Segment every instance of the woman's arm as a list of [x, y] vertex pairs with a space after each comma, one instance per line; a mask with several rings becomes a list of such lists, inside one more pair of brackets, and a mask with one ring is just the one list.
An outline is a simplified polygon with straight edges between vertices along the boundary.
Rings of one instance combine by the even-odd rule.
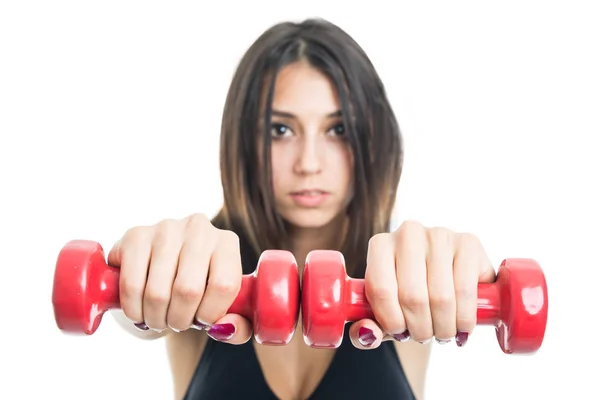
[[185, 394], [192, 378], [208, 339], [205, 331], [200, 331], [193, 329], [177, 333], [168, 328], [160, 333], [152, 330], [142, 331], [137, 329], [121, 310], [113, 310], [111, 313], [120, 326], [126, 331], [136, 337], [146, 340], [155, 340], [165, 337], [166, 343], [166, 348], [172, 375], [173, 387], [175, 399], [181, 399]]
[[166, 336], [166, 345], [168, 357], [172, 375], [173, 389], [175, 399], [182, 399], [187, 391], [205, 347], [209, 338], [205, 331], [199, 331], [194, 329], [190, 329], [185, 331]]
[[394, 343], [404, 371], [408, 381], [414, 393], [417, 400], [424, 400], [425, 382], [431, 351], [431, 342], [427, 344], [422, 344], [412, 340], [405, 342], [396, 342]]

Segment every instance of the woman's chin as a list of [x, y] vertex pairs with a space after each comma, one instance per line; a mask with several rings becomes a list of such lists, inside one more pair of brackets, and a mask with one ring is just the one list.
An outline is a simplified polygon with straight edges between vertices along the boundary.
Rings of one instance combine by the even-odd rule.
[[329, 211], [330, 212], [315, 210], [311, 210], [309, 211], [302, 211], [290, 213], [282, 216], [288, 225], [289, 224], [291, 229], [310, 230], [318, 230], [328, 228], [335, 228], [339, 226], [341, 227], [342, 220], [340, 212], [336, 214]]

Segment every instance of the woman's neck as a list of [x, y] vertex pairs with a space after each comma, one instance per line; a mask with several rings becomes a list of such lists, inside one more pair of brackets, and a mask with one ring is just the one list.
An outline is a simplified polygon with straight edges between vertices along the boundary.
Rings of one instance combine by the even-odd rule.
[[303, 269], [306, 257], [310, 251], [317, 250], [340, 250], [343, 240], [346, 235], [347, 223], [346, 216], [334, 219], [326, 225], [314, 228], [305, 228], [289, 227], [290, 245], [290, 249], [296, 258], [299, 269]]

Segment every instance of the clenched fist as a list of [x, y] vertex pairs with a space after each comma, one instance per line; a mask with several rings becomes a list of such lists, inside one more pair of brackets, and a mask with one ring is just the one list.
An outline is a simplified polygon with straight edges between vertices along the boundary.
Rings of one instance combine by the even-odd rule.
[[377, 322], [370, 320], [356, 321], [351, 328], [350, 335], [356, 347], [367, 349], [376, 347], [384, 340], [392, 339], [404, 341], [411, 339], [425, 344], [433, 338], [443, 344], [455, 339], [458, 346], [463, 346], [476, 324], [478, 283], [494, 282], [495, 271], [479, 240], [471, 234], [459, 233], [443, 228], [428, 228], [417, 222], [407, 221], [395, 232], [378, 234], [371, 238], [369, 244], [365, 277], [365, 294], [370, 304]]
[[203, 214], [195, 214], [180, 220], [167, 219], [151, 226], [140, 226], [129, 229], [108, 253], [108, 264], [121, 268], [120, 279], [120, 297], [122, 311], [139, 329], [161, 331], [169, 328], [175, 331], [182, 331], [190, 328], [205, 329], [212, 338], [233, 343], [243, 343], [251, 338], [252, 327], [249, 321], [239, 315], [227, 314], [241, 287], [242, 273], [239, 238], [234, 232], [218, 229]]

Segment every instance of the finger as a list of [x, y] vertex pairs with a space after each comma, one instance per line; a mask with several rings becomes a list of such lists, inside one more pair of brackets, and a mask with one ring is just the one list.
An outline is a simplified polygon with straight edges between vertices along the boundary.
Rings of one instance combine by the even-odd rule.
[[209, 336], [215, 340], [237, 345], [248, 342], [252, 336], [252, 327], [251, 322], [239, 315], [235, 314], [226, 314], [225, 316], [219, 319], [209, 328], [206, 331]]
[[481, 283], [494, 283], [496, 279], [496, 271], [493, 264], [489, 258], [482, 245], [478, 245], [479, 249], [480, 259], [479, 277], [478, 282]]
[[367, 266], [365, 274], [365, 295], [371, 307], [376, 321], [386, 333], [400, 335], [406, 331], [406, 325], [401, 307], [398, 298], [398, 285], [396, 277], [395, 264], [395, 250], [393, 236], [389, 234], [383, 233], [372, 237], [369, 242], [367, 257]]
[[206, 288], [201, 302], [197, 311], [196, 318], [202, 323], [210, 325], [227, 314], [229, 308], [233, 303], [241, 287], [242, 271], [241, 259], [239, 243], [239, 239], [235, 233], [225, 230], [218, 230], [219, 240], [211, 257]]
[[427, 279], [427, 271], [426, 258], [428, 242], [424, 227], [416, 222], [407, 222], [397, 232], [397, 245], [396, 262], [399, 300], [410, 336], [418, 342], [425, 343], [433, 338], [433, 326], [429, 302], [429, 295]]
[[472, 332], [476, 324], [477, 312], [477, 295], [479, 275], [481, 270], [481, 265], [483, 261], [477, 239], [469, 235], [461, 235], [456, 250], [454, 265], [454, 281], [457, 311], [456, 312], [456, 325], [457, 329], [456, 342], [458, 346], [463, 346]]
[[150, 236], [153, 230], [141, 227], [132, 229], [119, 240], [110, 252], [107, 260], [110, 265], [120, 268], [119, 286], [120, 306], [125, 316], [143, 330], [147, 328], [144, 322], [143, 303], [143, 299], [146, 283], [151, 251], [151, 243]]
[[167, 312], [171, 297], [173, 283], [177, 271], [177, 267], [182, 244], [182, 230], [179, 225], [179, 221], [166, 220], [159, 223], [153, 238], [152, 250], [147, 282], [143, 300], [144, 314], [145, 323], [149, 328], [160, 331], [168, 328], [167, 319]]
[[207, 237], [206, 230], [200, 229], [187, 230], [189, 232], [182, 246], [179, 256], [179, 261], [177, 271], [172, 290], [171, 298], [167, 313], [167, 323], [170, 328], [177, 331], [182, 331], [187, 329], [198, 322], [195, 320], [196, 314], [204, 294], [210, 259], [210, 255], [214, 246], [212, 242], [217, 241], [213, 238]]
[[365, 350], [378, 348], [382, 342], [384, 337], [384, 333], [379, 325], [374, 321], [370, 319], [362, 319], [355, 322], [350, 326], [349, 333], [349, 337], [352, 343], [356, 348]]
[[448, 230], [441, 228], [433, 228], [428, 231], [429, 243], [429, 249], [427, 259], [427, 277], [428, 283], [429, 301], [431, 312], [434, 336], [439, 343], [449, 343], [456, 335], [456, 304], [453, 272], [454, 252], [454, 245], [451, 234]]
[[123, 245], [123, 237], [116, 242], [110, 250], [107, 256], [107, 265], [114, 267], [120, 267], [122, 263]]

